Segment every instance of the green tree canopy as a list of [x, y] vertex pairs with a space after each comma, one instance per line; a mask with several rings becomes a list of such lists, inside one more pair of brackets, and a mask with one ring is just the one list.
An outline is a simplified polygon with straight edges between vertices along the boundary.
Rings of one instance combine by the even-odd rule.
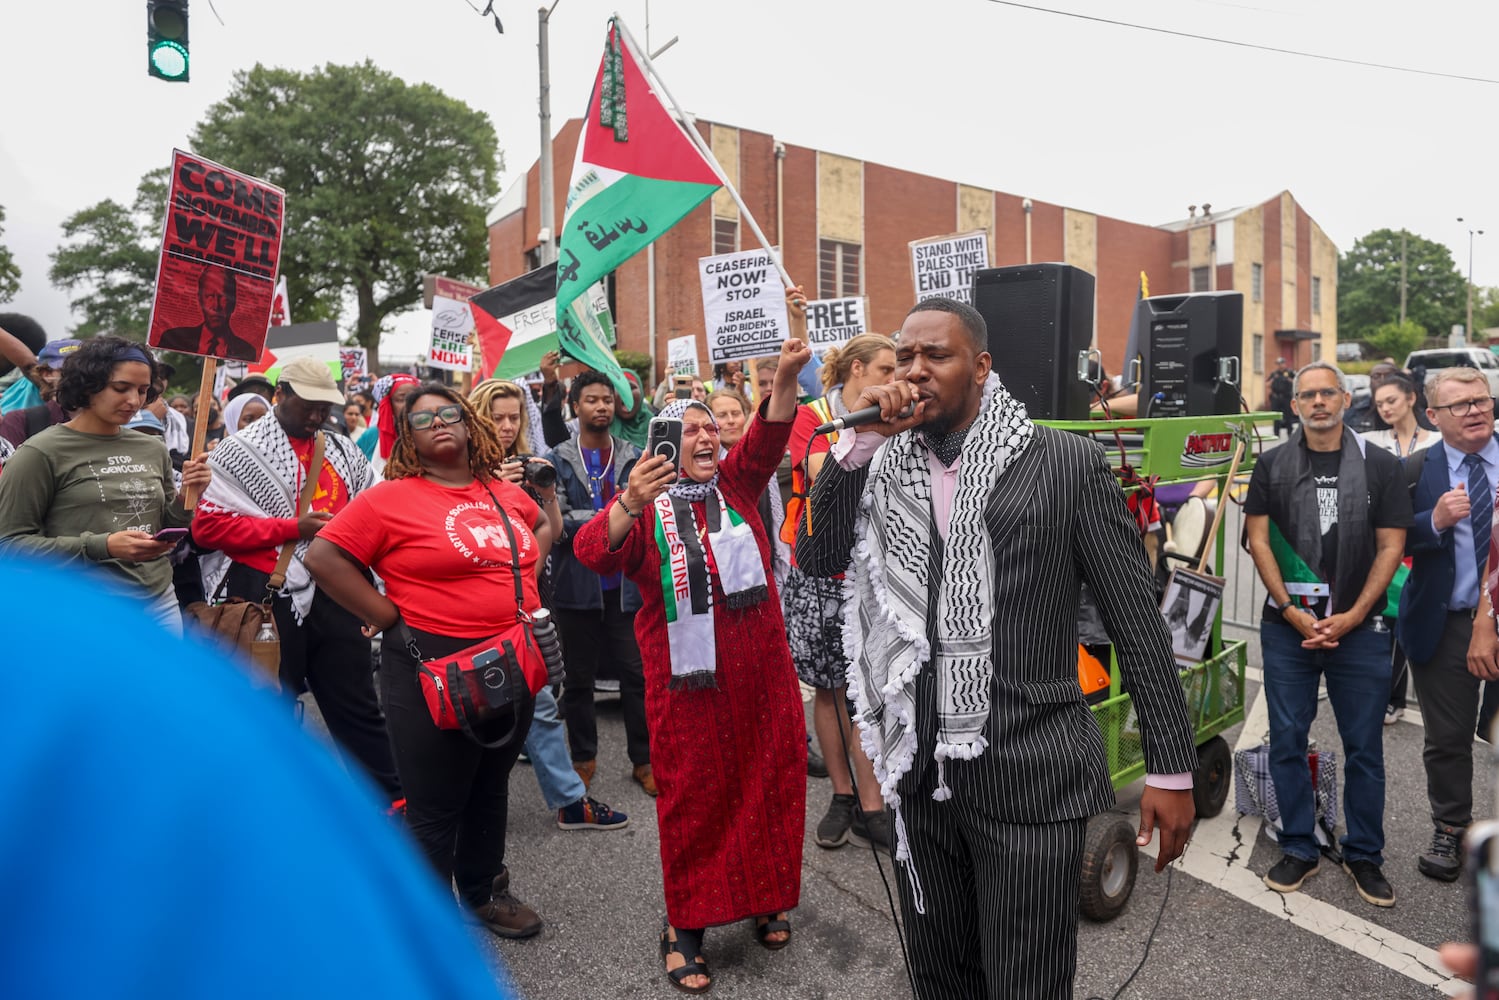
[[371, 365], [377, 363], [380, 334], [389, 317], [421, 301], [422, 275], [433, 271], [462, 279], [481, 279], [487, 272], [486, 210], [496, 193], [501, 158], [489, 117], [425, 84], [408, 84], [368, 62], [353, 66], [328, 65], [308, 73], [260, 66], [238, 73], [229, 96], [211, 107], [190, 140], [193, 151], [282, 187], [286, 192], [286, 220], [280, 270], [288, 277], [292, 316], [298, 320], [337, 318], [349, 302], [355, 307], [355, 341], [369, 349]]
[[1427, 331], [1418, 324], [1408, 320], [1403, 324], [1397, 321], [1382, 324], [1362, 338], [1369, 346], [1377, 357], [1387, 356], [1396, 359], [1396, 364], [1402, 364], [1410, 352], [1420, 347], [1427, 337]]
[[[0, 243], [0, 302], [5, 302], [14, 298], [19, 293], [21, 272], [10, 251], [4, 245]], [[3, 225], [5, 218], [4, 206], [0, 206], [0, 235], [3, 235]]]
[[[1399, 323], [1400, 311], [1402, 231], [1378, 229], [1363, 237], [1339, 260], [1338, 289], [1338, 328], [1340, 340], [1366, 339], [1384, 324]], [[1407, 319], [1436, 335], [1445, 336], [1452, 325], [1465, 321], [1466, 285], [1446, 246], [1407, 232], [1405, 239]]]
[[83, 337], [106, 331], [143, 340], [147, 334], [166, 198], [166, 168], [148, 173], [138, 185], [135, 197], [129, 208], [109, 198], [81, 210], [62, 222], [64, 241], [51, 255], [50, 281], [70, 294], [70, 307], [83, 318], [73, 332]]

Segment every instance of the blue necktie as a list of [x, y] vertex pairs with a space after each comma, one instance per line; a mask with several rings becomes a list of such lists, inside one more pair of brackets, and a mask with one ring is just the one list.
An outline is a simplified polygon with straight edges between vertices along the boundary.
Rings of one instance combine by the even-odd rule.
[[1470, 518], [1474, 542], [1474, 555], [1476, 562], [1480, 598], [1483, 591], [1485, 569], [1491, 536], [1494, 498], [1483, 462], [1477, 454], [1468, 454], [1463, 460], [1468, 469], [1467, 491], [1470, 499]]

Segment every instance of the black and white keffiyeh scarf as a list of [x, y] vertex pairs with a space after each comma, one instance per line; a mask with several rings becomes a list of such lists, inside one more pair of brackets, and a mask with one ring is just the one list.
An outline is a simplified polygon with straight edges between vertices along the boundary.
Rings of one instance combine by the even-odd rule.
[[857, 707], [864, 745], [875, 767], [885, 801], [896, 811], [897, 860], [910, 861], [896, 785], [910, 769], [917, 749], [916, 678], [932, 656], [926, 630], [929, 588], [937, 586], [936, 657], [939, 714], [935, 754], [939, 784], [932, 797], [940, 801], [951, 797], [942, 766], [947, 759], [976, 759], [988, 745], [981, 732], [990, 711], [995, 554], [984, 516], [986, 503], [1001, 475], [1030, 443], [1035, 428], [1021, 405], [992, 373], [984, 386], [981, 407], [964, 440], [940, 580], [931, 580], [932, 491], [927, 439], [913, 432], [894, 436], [875, 454], [857, 516], [853, 559], [845, 590], [845, 651], [851, 665], [849, 688]]
[[[205, 510], [245, 517], [295, 519], [302, 473], [296, 453], [273, 411], [238, 432], [227, 437], [208, 455], [213, 477], [201, 500]], [[325, 459], [345, 485], [351, 498], [375, 482], [374, 474], [357, 448], [343, 446], [344, 440], [332, 434], [326, 435]], [[310, 608], [316, 590], [303, 562], [310, 541], [298, 540], [281, 595], [290, 597], [297, 622], [301, 623]], [[213, 552], [200, 559], [205, 591], [210, 597], [216, 593], [231, 563], [223, 553]]]

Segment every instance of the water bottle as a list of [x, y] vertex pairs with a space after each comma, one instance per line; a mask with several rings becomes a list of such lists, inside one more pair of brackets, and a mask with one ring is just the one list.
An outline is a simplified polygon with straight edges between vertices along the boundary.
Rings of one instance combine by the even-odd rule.
[[532, 624], [533, 634], [547, 667], [549, 684], [554, 685], [561, 683], [564, 678], [564, 660], [557, 632], [549, 611], [543, 608], [532, 613]]
[[265, 642], [278, 642], [278, 637], [272, 624], [272, 620], [268, 616], [261, 623], [255, 636], [254, 641], [258, 643]]

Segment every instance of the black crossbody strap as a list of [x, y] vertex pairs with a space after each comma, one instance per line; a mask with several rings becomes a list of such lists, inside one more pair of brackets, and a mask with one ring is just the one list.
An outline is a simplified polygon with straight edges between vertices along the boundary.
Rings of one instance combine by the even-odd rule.
[[517, 540], [510, 522], [508, 514], [504, 509], [487, 483], [484, 483], [485, 488], [498, 512], [510, 546], [512, 569], [512, 576], [515, 589], [518, 620], [526, 621], [530, 619], [524, 608], [524, 594], [521, 579], [521, 567], [519, 559]]

